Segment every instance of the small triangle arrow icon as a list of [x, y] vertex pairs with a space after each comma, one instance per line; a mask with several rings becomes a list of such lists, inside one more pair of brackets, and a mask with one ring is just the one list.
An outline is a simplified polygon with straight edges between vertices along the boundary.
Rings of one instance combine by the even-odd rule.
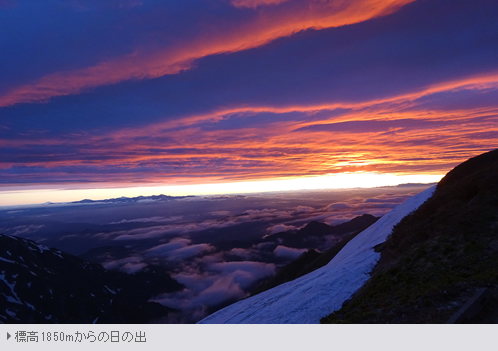
[[11, 336], [7, 331], [7, 340], [9, 340]]

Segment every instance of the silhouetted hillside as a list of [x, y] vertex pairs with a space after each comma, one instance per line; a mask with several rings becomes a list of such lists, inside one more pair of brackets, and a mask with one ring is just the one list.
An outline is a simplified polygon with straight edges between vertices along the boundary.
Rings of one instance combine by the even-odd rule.
[[444, 323], [483, 287], [492, 293], [491, 303], [487, 305], [486, 318], [477, 315], [466, 322], [497, 322], [498, 313], [498, 149], [467, 160], [448, 173], [438, 184], [434, 195], [411, 215], [407, 216], [395, 227], [389, 240], [378, 248], [382, 251], [381, 259], [367, 284], [348, 302], [339, 310], [325, 318], [321, 322], [338, 323], [344, 322], [357, 323]]
[[30, 240], [0, 234], [0, 322], [7, 323], [146, 323], [165, 316], [173, 310], [156, 303], [147, 302], [151, 297], [160, 293], [175, 291], [184, 288], [158, 267], [148, 267], [138, 273], [131, 275], [119, 272], [105, 270], [101, 265], [87, 262], [69, 254], [37, 244]]

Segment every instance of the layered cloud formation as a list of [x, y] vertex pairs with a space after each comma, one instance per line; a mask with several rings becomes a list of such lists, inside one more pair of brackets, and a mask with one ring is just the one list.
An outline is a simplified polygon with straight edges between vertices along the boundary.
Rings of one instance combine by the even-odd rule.
[[48, 247], [52, 247], [78, 255], [87, 260], [100, 263], [107, 269], [135, 273], [150, 265], [167, 272], [184, 285], [185, 289], [179, 292], [159, 295], [154, 299], [181, 312], [166, 322], [194, 322], [226, 304], [247, 297], [254, 287], [272, 276], [284, 265], [297, 258], [308, 249], [324, 252], [343, 238], [344, 233], [328, 234], [308, 230], [308, 236], [297, 231], [313, 221], [325, 222], [334, 225], [347, 221], [366, 213], [381, 216], [397, 205], [426, 187], [419, 185], [382, 188], [346, 190], [324, 190], [312, 192], [291, 192], [255, 194], [248, 196], [220, 196], [177, 198], [142, 198], [135, 201], [122, 199], [92, 202], [19, 207], [15, 210], [0, 208], [0, 232], [32, 239]]
[[246, 180], [361, 171], [420, 174], [443, 174], [467, 157], [498, 147], [498, 5], [496, 1], [434, 0], [329, 0], [281, 0], [183, 1], [81, 0], [68, 2], [56, 1], [1, 2], [0, 10], [0, 43], [4, 53], [0, 59], [0, 184], [117, 183], [193, 183]]

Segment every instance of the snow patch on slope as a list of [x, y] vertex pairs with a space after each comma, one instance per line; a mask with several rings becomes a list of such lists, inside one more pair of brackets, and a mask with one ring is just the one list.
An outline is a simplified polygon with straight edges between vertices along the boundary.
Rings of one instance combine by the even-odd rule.
[[325, 266], [300, 278], [231, 305], [203, 319], [200, 323], [258, 323], [262, 324], [277, 323], [318, 323], [321, 318], [340, 308], [344, 302], [368, 280], [370, 273], [380, 258], [380, 253], [375, 252], [373, 247], [385, 241], [395, 225], [404, 217], [414, 211], [432, 195], [436, 186], [434, 186], [408, 199], [403, 203], [399, 205], [353, 239]]

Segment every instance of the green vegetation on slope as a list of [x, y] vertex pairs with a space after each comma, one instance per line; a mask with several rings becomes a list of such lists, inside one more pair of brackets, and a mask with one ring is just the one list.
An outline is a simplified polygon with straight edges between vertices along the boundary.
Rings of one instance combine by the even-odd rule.
[[456, 167], [441, 180], [433, 196], [415, 212], [405, 218], [393, 229], [393, 233], [382, 248], [381, 258], [370, 279], [365, 286], [361, 289], [337, 311], [322, 319], [321, 323], [445, 323], [479, 288], [488, 287], [496, 295], [498, 288], [498, 149], [471, 159]]

